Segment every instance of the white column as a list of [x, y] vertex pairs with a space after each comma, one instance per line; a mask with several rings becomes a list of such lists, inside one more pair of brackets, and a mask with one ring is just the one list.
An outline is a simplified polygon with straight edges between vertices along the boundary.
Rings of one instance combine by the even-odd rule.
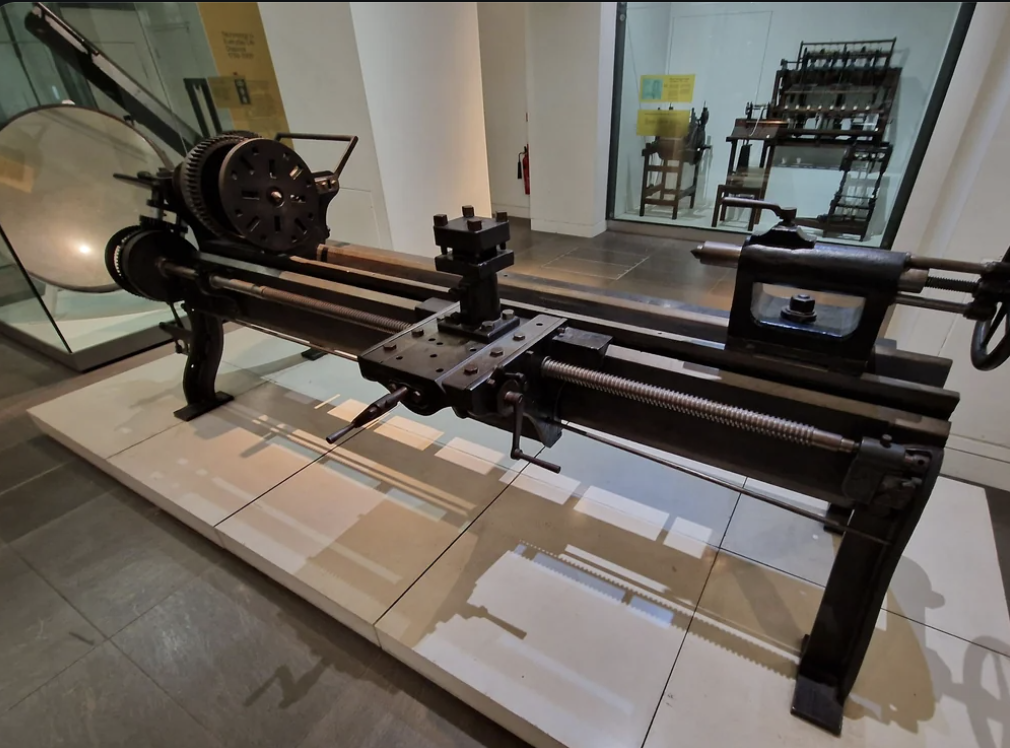
[[[328, 217], [332, 238], [433, 257], [438, 252], [432, 240], [432, 216], [437, 213], [458, 215], [463, 204], [473, 205], [479, 215], [491, 214], [485, 139], [476, 3], [290, 3], [259, 3], [288, 121], [292, 131], [356, 134], [361, 140], [341, 179], [341, 191], [331, 205]], [[340, 154], [340, 146], [324, 143], [296, 144], [313, 169], [332, 168]]]
[[[289, 127], [295, 132], [357, 135], [360, 140], [340, 180], [341, 190], [330, 206], [327, 217], [332, 239], [388, 249], [394, 248], [359, 58], [349, 3], [260, 2], [259, 7]], [[299, 141], [294, 145], [313, 170], [333, 168], [345, 147], [341, 143]]]
[[478, 14], [483, 95], [491, 201], [493, 209], [506, 211], [511, 215], [529, 218], [530, 197], [525, 193], [523, 180], [517, 177], [518, 155], [528, 143], [526, 75], [526, 2], [478, 2]]
[[606, 209], [616, 18], [616, 2], [562, 3], [528, 3], [527, 48], [527, 88], [531, 168], [530, 216], [533, 230], [593, 237], [606, 229]]
[[432, 238], [432, 215], [440, 213], [457, 216], [463, 204], [473, 205], [478, 215], [489, 215], [491, 208], [487, 166], [476, 4], [472, 2], [450, 3], [390, 3], [350, 2], [364, 84], [388, 215], [393, 249], [400, 252], [433, 256], [438, 253]]

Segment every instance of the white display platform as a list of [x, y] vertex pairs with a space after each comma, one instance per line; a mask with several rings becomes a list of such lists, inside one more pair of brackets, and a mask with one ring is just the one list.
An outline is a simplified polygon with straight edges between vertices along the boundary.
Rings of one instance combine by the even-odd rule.
[[[813, 620], [836, 541], [818, 524], [648, 461], [571, 434], [540, 456], [563, 465], [561, 476], [507, 458], [509, 435], [444, 412], [425, 419], [401, 409], [331, 448], [323, 440], [384, 390], [361, 379], [353, 363], [332, 357], [305, 362], [297, 345], [243, 330], [228, 334], [219, 388], [236, 395], [235, 401], [186, 425], [171, 417], [181, 400], [182, 357], [172, 356], [118, 375], [31, 410], [42, 429], [176, 516], [535, 746], [661, 748], [687, 746], [943, 746], [996, 748], [1010, 744], [1010, 623], [983, 489], [941, 479], [896, 575], [867, 659], [848, 706], [840, 740], [789, 715], [798, 642]], [[744, 478], [720, 470], [721, 476], [742, 485]], [[814, 500], [784, 493], [805, 506]]]

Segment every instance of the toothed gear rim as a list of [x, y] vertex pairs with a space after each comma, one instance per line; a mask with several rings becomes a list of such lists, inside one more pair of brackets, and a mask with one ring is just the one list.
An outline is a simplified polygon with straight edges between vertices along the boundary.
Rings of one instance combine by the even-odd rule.
[[233, 231], [249, 243], [263, 250], [279, 253], [290, 252], [298, 248], [318, 245], [329, 234], [323, 219], [322, 201], [312, 173], [305, 161], [293, 150], [280, 142], [263, 138], [244, 140], [229, 150], [219, 171], [218, 196], [223, 213]]
[[191, 149], [180, 167], [180, 189], [183, 200], [187, 208], [206, 230], [218, 237], [227, 237], [233, 234], [214, 214], [216, 200], [215, 195], [219, 169], [228, 151], [236, 145], [251, 138], [244, 134], [230, 133], [203, 140]]

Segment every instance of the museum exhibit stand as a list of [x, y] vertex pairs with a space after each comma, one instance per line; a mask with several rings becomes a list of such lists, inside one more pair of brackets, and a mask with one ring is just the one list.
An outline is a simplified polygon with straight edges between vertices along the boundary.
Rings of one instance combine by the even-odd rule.
[[[765, 200], [797, 208], [797, 222], [823, 239], [845, 244], [890, 248], [950, 83], [975, 3], [935, 3], [919, 6], [867, 3], [750, 4], [745, 13], [733, 3], [620, 3], [618, 13], [608, 218], [742, 234], [773, 227], [774, 216], [761, 210], [725, 206], [724, 198]], [[664, 140], [684, 137], [694, 126], [693, 111], [706, 112], [701, 138], [676, 159]], [[706, 159], [694, 162], [698, 146], [707, 150]], [[669, 184], [658, 178], [661, 169], [669, 171]], [[681, 176], [680, 163], [697, 167]]]
[[[331, 241], [326, 208], [342, 198], [340, 179], [359, 142], [355, 135], [231, 132], [199, 139], [167, 165], [118, 161], [112, 168], [135, 213], [67, 241], [73, 220], [49, 243], [19, 247], [18, 262], [37, 282], [73, 286], [62, 272], [78, 263], [89, 292], [110, 287], [169, 315], [159, 328], [174, 339], [174, 351], [31, 408], [39, 428], [143, 497], [537, 748], [666, 748], [674, 746], [997, 746], [1009, 734], [1010, 621], [985, 490], [940, 475], [958, 394], [946, 387], [953, 361], [904, 351], [880, 334], [895, 304], [925, 307], [972, 321], [975, 335], [963, 355], [979, 371], [995, 371], [1010, 357], [1010, 260], [970, 263], [818, 241], [797, 221], [797, 211], [746, 193], [723, 196], [724, 207], [773, 215], [776, 224], [736, 245], [706, 241], [693, 250], [697, 262], [736, 270], [729, 316], [512, 275], [511, 220], [503, 210], [481, 216], [468, 204], [431, 216], [431, 260]], [[67, 162], [90, 165], [93, 130], [60, 109], [51, 131]], [[335, 166], [306, 163], [297, 144], [320, 139], [345, 146]], [[94, 182], [74, 181], [46, 203], [50, 212], [89, 201]], [[144, 152], [129, 125], [109, 119], [110, 153]]]

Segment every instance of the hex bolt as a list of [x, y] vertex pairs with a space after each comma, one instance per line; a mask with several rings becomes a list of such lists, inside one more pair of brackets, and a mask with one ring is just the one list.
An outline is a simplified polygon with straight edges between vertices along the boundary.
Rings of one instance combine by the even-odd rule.
[[383, 349], [386, 351], [394, 351], [397, 347], [396, 343], [388, 342], [383, 345]]
[[425, 333], [423, 329], [421, 328], [415, 328], [411, 333], [413, 337], [422, 337]]
[[502, 318], [505, 320], [512, 320], [515, 316], [515, 311], [511, 309], [505, 309], [502, 313]]
[[518, 341], [522, 341], [526, 338], [525, 334], [521, 333], [517, 333], [513, 336], [513, 340]]
[[469, 375], [473, 375], [477, 374], [479, 370], [477, 365], [469, 364], [464, 369], [465, 374]]
[[433, 220], [434, 226], [439, 227], [445, 227], [448, 223], [448, 218], [446, 214], [434, 214]]
[[482, 221], [479, 219], [475, 219], [471, 218], [466, 221], [467, 229], [471, 232], [479, 232], [482, 228]]
[[559, 334], [564, 334], [567, 332], [567, 328], [565, 326], [562, 326], [558, 327], [556, 332]]
[[481, 329], [485, 330], [489, 330], [493, 329], [494, 325], [493, 321], [485, 321], [480, 324]]
[[496, 347], [491, 350], [490, 353], [491, 356], [496, 358], [502, 356], [504, 352], [502, 348]]
[[471, 205], [462, 206], [462, 211], [463, 217], [468, 218], [472, 218], [475, 214], [474, 207]]

